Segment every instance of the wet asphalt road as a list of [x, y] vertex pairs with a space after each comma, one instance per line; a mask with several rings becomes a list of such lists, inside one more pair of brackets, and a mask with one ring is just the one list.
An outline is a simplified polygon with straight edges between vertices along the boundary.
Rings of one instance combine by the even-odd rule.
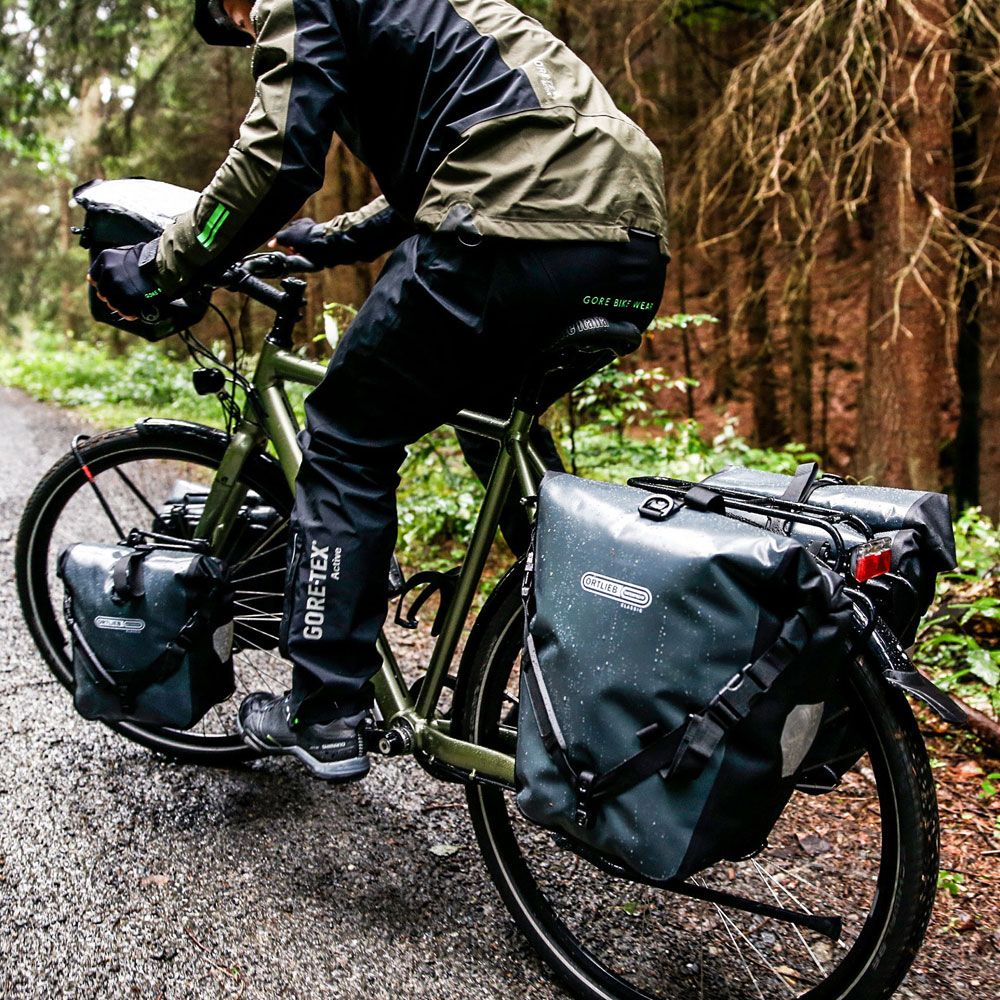
[[[376, 761], [368, 781], [336, 790], [310, 780], [286, 761], [231, 771], [177, 765], [75, 716], [67, 693], [51, 679], [20, 621], [13, 576], [13, 538], [23, 503], [35, 482], [82, 428], [78, 418], [0, 389], [0, 705], [0, 998], [25, 998], [249, 998], [265, 1000], [434, 997], [438, 1000], [561, 997], [510, 921], [481, 865], [460, 790], [433, 781], [410, 761]], [[443, 843], [459, 849], [440, 858], [430, 848]]]

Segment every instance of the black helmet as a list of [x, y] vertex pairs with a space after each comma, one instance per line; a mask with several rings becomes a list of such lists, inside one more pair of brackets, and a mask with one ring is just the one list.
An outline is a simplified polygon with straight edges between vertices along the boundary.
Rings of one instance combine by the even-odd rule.
[[250, 34], [238, 28], [224, 11], [223, 0], [195, 0], [194, 26], [205, 42], [211, 45], [224, 46], [238, 46], [243, 47], [252, 45], [255, 41]]

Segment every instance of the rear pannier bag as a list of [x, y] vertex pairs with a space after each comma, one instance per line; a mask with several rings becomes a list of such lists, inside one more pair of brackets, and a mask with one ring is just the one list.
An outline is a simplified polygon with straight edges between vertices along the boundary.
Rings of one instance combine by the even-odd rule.
[[682, 878], [723, 859], [740, 859], [760, 849], [792, 793], [842, 666], [851, 613], [839, 576], [817, 561], [799, 541], [719, 513], [721, 497], [696, 486], [683, 504], [633, 488], [548, 473], [541, 486], [534, 546], [525, 579], [526, 653], [522, 661], [516, 762], [517, 804], [527, 818], [556, 832], [580, 853], [608, 861], [641, 878], [658, 881]]
[[80, 543], [66, 548], [59, 557], [58, 572], [65, 586], [64, 610], [72, 641], [75, 707], [82, 717], [110, 722], [125, 721], [184, 730], [196, 724], [212, 706], [226, 700], [235, 689], [232, 659], [233, 625], [232, 593], [222, 561], [190, 548], [132, 544], [111, 545]]
[[[957, 560], [948, 498], [943, 494], [869, 485], [852, 485], [835, 476], [821, 475], [815, 463], [803, 463], [792, 476], [733, 466], [705, 479], [704, 485], [717, 490], [737, 490], [771, 498], [778, 498], [853, 515], [866, 525], [873, 537], [869, 541], [854, 537], [858, 553], [881, 549], [887, 553], [889, 572], [861, 580], [863, 589], [905, 648], [913, 643], [919, 621], [933, 601], [937, 574], [954, 568]], [[786, 521], [787, 529], [796, 537], [807, 538], [810, 529]]]

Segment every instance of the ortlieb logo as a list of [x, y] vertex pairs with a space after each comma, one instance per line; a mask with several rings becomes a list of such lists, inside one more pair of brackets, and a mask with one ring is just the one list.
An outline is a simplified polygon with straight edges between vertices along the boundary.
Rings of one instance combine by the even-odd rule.
[[145, 621], [137, 619], [120, 618], [105, 616], [99, 616], [94, 619], [94, 625], [99, 628], [129, 632], [141, 632], [145, 627]]
[[599, 574], [591, 571], [584, 574], [581, 579], [581, 585], [584, 590], [619, 602], [624, 606], [640, 610], [650, 606], [652, 599], [651, 592], [646, 588]]

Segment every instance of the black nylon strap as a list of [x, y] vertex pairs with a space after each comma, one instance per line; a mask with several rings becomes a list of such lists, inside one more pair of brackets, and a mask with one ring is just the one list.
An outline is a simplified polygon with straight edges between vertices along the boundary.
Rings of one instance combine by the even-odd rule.
[[560, 742], [545, 700], [542, 695], [539, 685], [535, 663], [534, 646], [530, 634], [526, 634], [525, 641], [526, 648], [529, 653], [529, 662], [522, 665], [529, 697], [537, 722], [543, 745], [550, 756], [555, 756], [557, 752], [563, 752], [564, 748]]
[[140, 550], [130, 552], [117, 560], [113, 566], [112, 575], [112, 584], [113, 594], [122, 601], [137, 599], [143, 597], [145, 592], [142, 580], [142, 563], [147, 552]]
[[[800, 463], [780, 499], [797, 503], [806, 501], [819, 473], [819, 467], [816, 462]], [[769, 518], [766, 525], [769, 530], [787, 533], [790, 523], [779, 518]]]
[[674, 760], [689, 725], [689, 720], [680, 726], [658, 738], [632, 757], [596, 778], [592, 787], [592, 797], [596, 799], [619, 793], [633, 787], [659, 771], [668, 771]]
[[596, 799], [620, 793], [658, 772], [665, 772], [664, 778], [690, 781], [703, 770], [726, 734], [747, 717], [754, 703], [767, 692], [796, 657], [796, 648], [783, 634], [757, 659], [742, 669], [717, 693], [703, 713], [689, 716], [685, 723], [651, 743], [632, 757], [595, 779], [592, 785], [592, 798]]
[[783, 493], [781, 499], [798, 503], [806, 500], [819, 473], [819, 464], [813, 461], [800, 464], [796, 469], [790, 482]]
[[535, 645], [529, 627], [534, 596], [532, 587], [534, 563], [534, 534], [527, 554], [524, 576], [522, 581], [521, 596], [524, 610], [523, 631], [523, 644], [526, 658], [522, 660], [522, 670], [524, 674], [530, 700], [539, 728], [544, 747], [551, 756], [560, 756], [575, 784], [576, 773], [569, 763], [560, 728], [547, 697], [542, 690], [541, 670]]

